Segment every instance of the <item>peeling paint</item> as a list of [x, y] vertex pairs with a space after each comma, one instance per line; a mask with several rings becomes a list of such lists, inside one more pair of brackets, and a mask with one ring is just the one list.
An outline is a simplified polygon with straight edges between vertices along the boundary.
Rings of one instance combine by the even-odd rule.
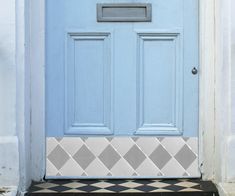
[[3, 187], [1, 188], [0, 189], [0, 195], [5, 195], [6, 193], [10, 192], [9, 188]]

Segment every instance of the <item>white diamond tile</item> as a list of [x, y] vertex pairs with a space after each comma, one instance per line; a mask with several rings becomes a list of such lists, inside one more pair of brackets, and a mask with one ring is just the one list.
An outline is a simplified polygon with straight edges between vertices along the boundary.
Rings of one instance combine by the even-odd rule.
[[158, 138], [152, 137], [140, 137], [136, 142], [136, 143], [144, 153], [148, 156], [157, 148], [160, 143], [159, 142], [157, 139]]
[[169, 153], [173, 156], [185, 145], [185, 141], [181, 138], [177, 137], [167, 137], [169, 138], [165, 138], [161, 143]]
[[185, 188], [185, 189], [178, 191], [181, 192], [196, 192], [194, 191], [200, 192], [201, 190], [190, 188]]
[[48, 138], [47, 141], [46, 149], [47, 153], [48, 156], [55, 148], [59, 143], [58, 142], [55, 138]]
[[110, 190], [104, 189], [99, 189], [91, 192], [94, 193], [112, 193], [115, 192]]
[[73, 156], [82, 146], [83, 145], [83, 141], [79, 138], [71, 137], [64, 137], [60, 142], [61, 145], [69, 154]]
[[73, 182], [69, 183], [62, 185], [73, 189], [83, 187], [88, 185], [86, 184], [85, 184], [77, 182]]
[[83, 172], [83, 169], [79, 166], [75, 160], [71, 158], [71, 159], [68, 160], [65, 164], [60, 170], [60, 174], [63, 176], [81, 176]]
[[110, 171], [111, 171], [113, 177], [114, 176], [132, 176], [132, 175], [135, 171], [127, 162], [127, 160], [126, 162], [123, 158], [119, 160], [113, 167]]
[[103, 151], [109, 144], [109, 142], [106, 138], [102, 137], [97, 138], [91, 137], [92, 138], [88, 138], [85, 143], [86, 143], [87, 147], [92, 151], [94, 155], [99, 156]]
[[187, 181], [183, 181], [178, 183], [177, 183], [174, 185], [186, 187], [188, 188], [198, 185], [198, 183]]
[[175, 192], [170, 190], [165, 189], [157, 189], [149, 192]]
[[101, 181], [103, 182], [98, 182], [94, 184], [91, 185], [93, 186], [104, 189], [105, 188], [106, 188], [114, 185], [111, 183], [107, 183], [109, 182]]
[[193, 138], [189, 138], [187, 142], [188, 145], [192, 150], [196, 155], [198, 152], [198, 140], [196, 140]]
[[106, 176], [109, 172], [109, 171], [103, 163], [97, 158], [85, 169], [85, 170], [87, 174], [87, 176]]
[[169, 186], [169, 184], [167, 183], [156, 181], [147, 185], [159, 188], [163, 188]]
[[158, 174], [160, 171], [153, 162], [149, 159], [145, 159], [143, 163], [136, 169], [137, 173], [141, 176], [158, 176]]
[[122, 193], [135, 193], [142, 192], [142, 193], [144, 192], [137, 189], [130, 189], [122, 191]]
[[190, 176], [200, 177], [201, 174], [200, 173], [198, 165], [200, 165], [198, 163], [198, 159], [194, 159], [196, 160], [187, 168], [187, 172], [191, 175]]
[[78, 189], [70, 189], [62, 192], [65, 193], [85, 193], [87, 191], [83, 191]]
[[134, 142], [131, 137], [115, 137], [111, 142], [111, 143], [116, 150], [123, 156], [128, 152], [135, 143]]
[[165, 177], [166, 176], [172, 176], [170, 177], [179, 176], [183, 176], [183, 175], [185, 171], [183, 167], [174, 159], [171, 159], [161, 170], [162, 173], [163, 171]]
[[139, 183], [129, 181], [121, 184], [119, 185], [124, 186], [128, 188], [134, 188], [138, 187], [142, 185], [143, 184]]
[[58, 169], [47, 159], [46, 164], [46, 175], [49, 176], [54, 176], [58, 173]]

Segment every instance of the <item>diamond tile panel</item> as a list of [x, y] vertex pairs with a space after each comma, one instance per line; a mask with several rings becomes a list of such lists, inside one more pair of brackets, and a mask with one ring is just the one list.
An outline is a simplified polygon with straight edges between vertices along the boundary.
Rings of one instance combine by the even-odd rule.
[[135, 178], [146, 177], [153, 177], [155, 178], [180, 176], [185, 177], [199, 177], [200, 173], [198, 165], [198, 139], [195, 137], [188, 138], [178, 137], [69, 137], [57, 138], [49, 137], [47, 140], [47, 159], [46, 178], [48, 177], [52, 178], [58, 176], [61, 178], [76, 177], [76, 178], [83, 177], [100, 177], [104, 178], [115, 177], [127, 178], [130, 177]]

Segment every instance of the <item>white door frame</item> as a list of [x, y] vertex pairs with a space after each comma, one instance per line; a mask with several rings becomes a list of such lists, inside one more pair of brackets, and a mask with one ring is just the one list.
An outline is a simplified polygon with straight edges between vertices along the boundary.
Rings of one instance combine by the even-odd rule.
[[[30, 81], [30, 89], [26, 90], [24, 88], [27, 82], [27, 78], [23, 81], [18, 79], [19, 85], [18, 90], [22, 89], [26, 96], [30, 91], [30, 101], [25, 100], [24, 104], [30, 106], [30, 133], [31, 137], [29, 149], [21, 138], [20, 140], [20, 144], [23, 150], [20, 152], [22, 157], [27, 157], [28, 148], [30, 151], [30, 172], [30, 179], [35, 180], [41, 180], [45, 174], [45, 162], [46, 157], [45, 148], [45, 4], [45, 0], [29, 1], [31, 0], [21, 0], [19, 1], [27, 4], [24, 7], [26, 15], [20, 19], [25, 21], [25, 31], [24, 35], [27, 49], [23, 49], [26, 63], [21, 65], [24, 69], [28, 67], [30, 68], [30, 73], [28, 77]], [[219, 164], [219, 159], [217, 155], [220, 148], [219, 146], [215, 150], [215, 140], [218, 133], [216, 126], [216, 122], [217, 114], [215, 109], [217, 105], [217, 92], [218, 90], [215, 79], [218, 74], [218, 68], [220, 64], [219, 52], [220, 52], [220, 28], [219, 17], [220, 19], [219, 9], [221, 0], [200, 0], [200, 16], [200, 70], [200, 87], [199, 120], [200, 157], [201, 170], [205, 179], [214, 179], [216, 168]], [[18, 36], [22, 36], [22, 31], [16, 35]], [[22, 73], [17, 73], [19, 79]], [[23, 129], [18, 131], [26, 132], [26, 129]], [[18, 9], [23, 9], [20, 5]]]

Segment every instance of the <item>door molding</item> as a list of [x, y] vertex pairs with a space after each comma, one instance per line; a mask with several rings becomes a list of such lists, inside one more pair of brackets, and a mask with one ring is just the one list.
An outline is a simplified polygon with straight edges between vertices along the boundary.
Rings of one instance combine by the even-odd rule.
[[[139, 96], [137, 103], [137, 129], [135, 134], [140, 136], [143, 135], [153, 135], [155, 134], [160, 136], [163, 135], [168, 135], [179, 136], [183, 135], [183, 109], [182, 109], [184, 104], [183, 101], [183, 76], [182, 72], [183, 68], [183, 52], [180, 46], [183, 45], [183, 41], [182, 37], [183, 31], [182, 29], [173, 29], [169, 30], [163, 30], [165, 31], [160, 30], [156, 31], [148, 30], [143, 31], [139, 30], [135, 30], [137, 34], [138, 39], [137, 43], [138, 45], [137, 76], [138, 74], [137, 81], [137, 93]], [[176, 91], [175, 107], [173, 121], [171, 124], [146, 124], [144, 121], [144, 111], [143, 113], [144, 103], [143, 99], [144, 95], [144, 87], [143, 62], [142, 64], [143, 58], [143, 48], [144, 42], [150, 40], [164, 40], [171, 41], [174, 45], [176, 49], [175, 55], [176, 61], [176, 66], [180, 71], [176, 73], [176, 77], [174, 83], [176, 84], [175, 91]]]
[[[31, 106], [31, 120], [30, 124], [31, 139], [30, 143], [31, 147], [31, 166], [30, 170], [32, 180], [39, 180], [43, 178], [45, 174], [45, 166], [46, 158], [45, 145], [46, 141], [45, 132], [45, 0], [40, 0], [38, 1], [28, 1], [28, 6], [25, 6], [26, 12], [26, 17], [30, 18], [26, 24], [26, 36], [28, 36], [28, 49], [25, 53], [28, 65], [30, 65], [31, 70], [30, 74], [31, 84], [29, 91], [31, 96], [30, 102], [25, 103]], [[200, 162], [202, 166], [201, 168], [204, 178], [209, 179], [213, 179], [215, 170], [214, 165], [215, 151], [214, 153], [215, 123], [215, 69], [218, 63], [216, 57], [218, 46], [215, 40], [219, 38], [216, 35], [216, 20], [217, 22], [216, 2], [220, 0], [199, 0], [200, 4], [199, 8], [200, 16], [200, 64], [200, 85], [199, 89], [200, 93], [199, 115], [200, 151]], [[209, 158], [213, 155], [213, 159]]]

